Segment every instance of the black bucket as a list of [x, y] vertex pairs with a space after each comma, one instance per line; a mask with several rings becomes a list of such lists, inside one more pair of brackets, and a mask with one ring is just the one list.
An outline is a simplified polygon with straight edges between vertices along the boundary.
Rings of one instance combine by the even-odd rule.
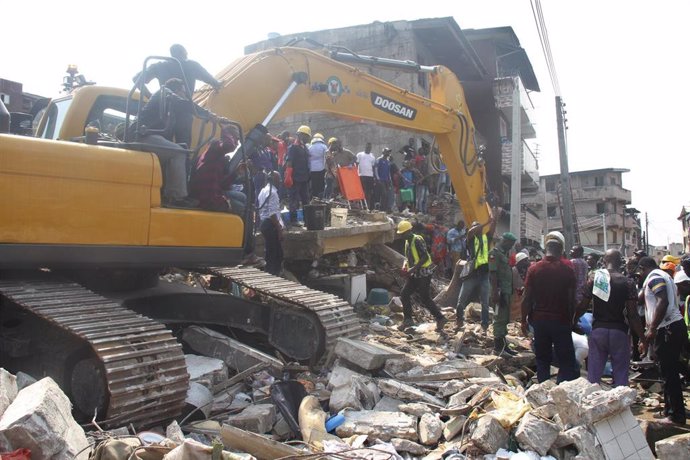
[[311, 204], [309, 205], [304, 205], [304, 219], [307, 230], [322, 230], [325, 228], [326, 214], [326, 205], [316, 204]]

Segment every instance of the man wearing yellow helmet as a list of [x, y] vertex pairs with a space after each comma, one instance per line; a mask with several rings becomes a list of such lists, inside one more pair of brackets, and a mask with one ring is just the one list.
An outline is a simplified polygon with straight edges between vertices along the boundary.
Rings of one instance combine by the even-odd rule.
[[412, 293], [417, 293], [420, 297], [422, 304], [436, 319], [436, 328], [437, 332], [443, 332], [443, 328], [447, 321], [440, 309], [431, 298], [430, 291], [431, 279], [435, 266], [432, 262], [431, 257], [423, 237], [414, 233], [412, 224], [408, 220], [403, 220], [398, 223], [397, 233], [405, 239], [405, 247], [404, 254], [406, 258], [403, 269], [407, 269], [408, 278], [401, 292], [400, 297], [403, 307], [404, 320], [399, 329], [404, 330], [414, 325], [411, 297]]

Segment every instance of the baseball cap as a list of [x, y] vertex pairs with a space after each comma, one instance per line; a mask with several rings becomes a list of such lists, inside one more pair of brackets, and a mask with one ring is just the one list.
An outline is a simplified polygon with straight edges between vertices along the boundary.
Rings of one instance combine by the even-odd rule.
[[529, 257], [528, 256], [528, 255], [523, 252], [518, 252], [515, 257], [515, 260], [516, 264]]
[[506, 232], [502, 234], [502, 239], [512, 241], [516, 241], [517, 239], [515, 235], [511, 232]]
[[544, 242], [545, 244], [549, 242], [550, 241], [555, 241], [559, 242], [562, 246], [565, 246], [565, 239], [562, 233], [558, 231], [552, 231], [546, 235]]

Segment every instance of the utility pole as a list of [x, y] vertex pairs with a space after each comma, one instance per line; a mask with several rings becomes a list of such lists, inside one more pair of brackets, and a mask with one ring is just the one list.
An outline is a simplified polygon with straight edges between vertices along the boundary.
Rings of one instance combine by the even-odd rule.
[[566, 128], [564, 114], [564, 106], [560, 96], [556, 96], [556, 108], [560, 166], [560, 183], [563, 208], [561, 211], [566, 248], [572, 247], [574, 240], [573, 208], [571, 186], [569, 173], [566, 141], [565, 132]]
[[511, 185], [510, 218], [510, 230], [521, 242], [521, 182], [522, 160], [522, 144], [521, 127], [520, 104], [520, 83], [518, 77], [513, 77], [512, 114], [512, 146]]
[[607, 238], [607, 232], [606, 217], [606, 213], [601, 213], [602, 218], [603, 230], [603, 234], [604, 252], [608, 251]]

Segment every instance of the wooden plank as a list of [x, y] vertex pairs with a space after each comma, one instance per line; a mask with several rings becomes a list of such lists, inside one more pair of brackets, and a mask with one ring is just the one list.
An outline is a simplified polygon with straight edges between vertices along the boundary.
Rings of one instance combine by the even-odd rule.
[[304, 451], [286, 444], [280, 443], [262, 436], [228, 425], [222, 425], [220, 433], [221, 440], [225, 446], [239, 451], [248, 453], [254, 456], [259, 460], [269, 460], [287, 457], [296, 457], [304, 455]]

